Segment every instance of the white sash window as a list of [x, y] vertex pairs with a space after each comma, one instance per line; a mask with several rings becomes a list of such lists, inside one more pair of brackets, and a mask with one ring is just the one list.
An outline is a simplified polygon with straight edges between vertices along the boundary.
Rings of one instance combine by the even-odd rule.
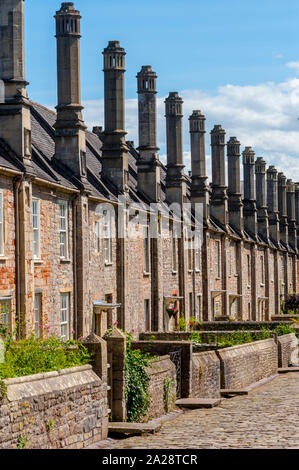
[[64, 259], [68, 259], [68, 206], [67, 201], [59, 201], [59, 225], [60, 247], [60, 257]]
[[32, 209], [33, 237], [33, 252], [35, 260], [40, 258], [40, 200], [38, 199], [33, 199], [32, 202]]

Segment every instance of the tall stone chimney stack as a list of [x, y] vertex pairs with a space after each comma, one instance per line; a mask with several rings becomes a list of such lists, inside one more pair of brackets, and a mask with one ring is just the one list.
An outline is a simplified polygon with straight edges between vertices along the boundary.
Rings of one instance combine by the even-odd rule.
[[0, 138], [5, 140], [29, 170], [31, 165], [31, 133], [30, 104], [27, 96], [26, 87], [28, 84], [25, 79], [25, 60], [24, 37], [24, 0], [0, 0], [0, 79], [4, 84], [4, 89], [0, 89]]
[[277, 171], [274, 166], [269, 166], [267, 173], [267, 198], [269, 218], [269, 226], [270, 236], [274, 242], [279, 243], [280, 239], [279, 221], [278, 204], [278, 180]]
[[297, 250], [299, 250], [299, 183], [298, 181], [295, 185], [295, 200], [296, 216], [296, 220], [297, 238]]
[[287, 207], [287, 192], [286, 178], [283, 173], [278, 173], [278, 205], [280, 224], [280, 236], [282, 241], [287, 245], [288, 243], [288, 230]]
[[243, 161], [244, 183], [244, 224], [245, 230], [255, 237], [257, 236], [258, 229], [257, 222], [257, 213], [255, 193], [255, 153], [251, 147], [246, 147], [243, 153]]
[[206, 166], [205, 136], [206, 131], [205, 128], [205, 123], [206, 119], [200, 110], [195, 110], [189, 118], [189, 124], [191, 143], [191, 163], [192, 177], [191, 194], [192, 204], [203, 204], [203, 218], [207, 221], [209, 214], [209, 188], [207, 183]]
[[124, 85], [125, 63], [125, 50], [120, 47], [119, 41], [109, 41], [108, 46], [103, 50], [104, 62], [105, 122], [104, 141], [102, 152], [102, 168], [103, 176], [110, 180], [110, 182], [116, 186], [119, 191], [124, 192], [128, 192], [128, 148], [126, 144], [125, 137], [126, 133], [125, 128], [125, 96]]
[[231, 137], [227, 145], [228, 167], [228, 193], [229, 221], [232, 226], [238, 231], [242, 233], [244, 229], [243, 208], [241, 188], [240, 173], [240, 143], [236, 137]]
[[293, 249], [297, 248], [296, 217], [296, 209], [295, 205], [296, 201], [295, 190], [295, 183], [290, 179], [288, 179], [287, 182], [287, 212], [289, 228], [289, 243]]
[[140, 158], [137, 162], [138, 172], [137, 176], [138, 184], [138, 189], [146, 195], [151, 201], [156, 202], [160, 200], [160, 164], [158, 155], [157, 138], [156, 100], [157, 88], [156, 90], [157, 76], [150, 66], [142, 66], [141, 71], [137, 74], [138, 96], [139, 133], [139, 145], [138, 150], [140, 154]]
[[258, 231], [261, 235], [266, 241], [269, 239], [269, 222], [268, 217], [267, 198], [266, 175], [266, 162], [262, 157], [258, 157], [255, 163], [256, 189], [256, 201], [257, 209], [258, 227]]
[[228, 200], [225, 173], [225, 132], [220, 125], [215, 125], [211, 133], [212, 161], [212, 182], [211, 211], [211, 215], [216, 219], [225, 227], [228, 223]]
[[186, 200], [186, 178], [184, 174], [183, 143], [182, 128], [182, 120], [183, 116], [182, 111], [183, 100], [179, 96], [177, 92], [170, 92], [165, 101], [166, 113], [166, 127], [167, 149], [167, 169], [166, 184], [167, 200], [171, 203], [176, 203], [183, 204]]
[[66, 166], [71, 169], [75, 176], [85, 182], [87, 181], [86, 157], [86, 146], [85, 133], [86, 127], [83, 121], [82, 114], [80, 83], [80, 23], [81, 17], [80, 12], [76, 10], [72, 2], [64, 2], [56, 13], [57, 64], [58, 92], [57, 119], [54, 125], [55, 131], [55, 159]]

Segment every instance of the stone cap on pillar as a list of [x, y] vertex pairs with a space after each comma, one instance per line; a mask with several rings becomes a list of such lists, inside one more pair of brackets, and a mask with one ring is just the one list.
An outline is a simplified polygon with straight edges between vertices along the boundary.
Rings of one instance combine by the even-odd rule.
[[140, 72], [138, 72], [136, 77], [137, 79], [138, 89], [137, 93], [157, 93], [156, 88], [157, 74], [152, 70], [152, 66], [148, 65], [144, 65], [146, 66], [142, 66]]
[[246, 146], [242, 154], [243, 156], [243, 164], [255, 164], [255, 153], [251, 146]]
[[284, 187], [286, 187], [287, 179], [283, 172], [279, 172], [278, 175], [278, 180], [279, 186]]
[[211, 132], [211, 145], [225, 146], [225, 137], [226, 133], [224, 129], [223, 129], [221, 125], [214, 125], [214, 127]]
[[240, 148], [241, 144], [240, 143], [236, 137], [230, 137], [230, 139], [227, 144], [227, 151], [228, 157], [235, 156], [240, 156]]
[[76, 10], [73, 2], [62, 2], [61, 9], [57, 11], [54, 17], [56, 20], [56, 37], [61, 36], [71, 36], [80, 37], [80, 22], [81, 16], [80, 11]]
[[205, 133], [205, 125], [206, 117], [202, 114], [200, 110], [194, 110], [192, 114], [189, 118], [190, 126], [190, 133], [197, 133], [197, 132], [201, 133]]
[[272, 165], [270, 165], [267, 170], [267, 179], [270, 180], [278, 181], [278, 173], [276, 167]]
[[166, 111], [166, 116], [177, 116], [181, 117], [183, 116], [182, 111], [183, 99], [179, 96], [178, 92], [169, 92], [169, 96], [165, 99]]
[[286, 184], [287, 188], [287, 192], [295, 192], [295, 184], [292, 179], [287, 179]]
[[255, 162], [255, 173], [258, 174], [265, 174], [266, 172], [266, 164], [265, 160], [262, 157], [258, 157]]
[[120, 42], [116, 40], [110, 40], [107, 47], [104, 50], [102, 54], [104, 55], [104, 71], [111, 70], [120, 70], [125, 71], [125, 56], [126, 54], [125, 49], [120, 46]]

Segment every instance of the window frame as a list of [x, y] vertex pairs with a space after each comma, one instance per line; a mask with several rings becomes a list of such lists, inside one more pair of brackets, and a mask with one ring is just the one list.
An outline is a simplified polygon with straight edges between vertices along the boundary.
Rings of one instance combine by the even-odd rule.
[[97, 219], [94, 223], [94, 249], [96, 254], [100, 253], [100, 246], [101, 248], [100, 239], [100, 223]]
[[171, 234], [171, 240], [172, 258], [172, 273], [176, 274], [178, 270], [178, 260], [177, 245], [178, 247], [177, 241], [177, 237], [174, 235], [176, 234], [173, 226], [172, 225]]
[[232, 274], [231, 257], [231, 242], [232, 241], [228, 240], [228, 275], [231, 276]]
[[[40, 338], [41, 336], [40, 325], [42, 325], [42, 294], [40, 293], [35, 293], [34, 296], [34, 323], [35, 329], [34, 327], [35, 332], [35, 336], [36, 338]], [[36, 305], [36, 300], [38, 297], [38, 309]], [[38, 310], [38, 321], [36, 314]]]
[[[68, 212], [69, 214], [68, 205], [68, 201], [63, 199], [58, 200], [59, 212], [59, 237], [60, 255], [60, 259], [63, 260], [68, 260], [69, 258], [69, 229]], [[61, 240], [61, 236], [63, 233], [65, 237], [65, 240], [62, 244]], [[65, 213], [62, 217], [61, 213], [61, 208], [63, 207], [65, 211]], [[65, 228], [62, 227], [62, 220], [65, 220]], [[64, 254], [62, 254], [61, 246], [65, 247], [64, 248]]]
[[[6, 326], [10, 331], [11, 327], [11, 321], [12, 319], [11, 314], [11, 310], [12, 298], [10, 297], [0, 297], [0, 323], [1, 323]], [[3, 313], [2, 310], [4, 304], [6, 304], [8, 305], [8, 309], [6, 313]], [[2, 321], [3, 317], [3, 315], [7, 316], [7, 320], [6, 321]]]
[[221, 245], [220, 240], [215, 240], [215, 258], [216, 274], [216, 278], [219, 279], [221, 278]]
[[238, 276], [238, 245], [235, 241], [234, 243], [234, 249], [233, 247], [234, 251], [234, 276]]
[[261, 285], [264, 286], [265, 284], [265, 261], [264, 254], [260, 255], [261, 274]]
[[[34, 260], [39, 260], [41, 256], [41, 248], [40, 237], [41, 233], [40, 228], [40, 199], [33, 196], [32, 201], [32, 219], [33, 239], [33, 254]], [[37, 213], [34, 213], [34, 205], [37, 204]], [[37, 219], [37, 227], [35, 227], [35, 223], [34, 220], [35, 216]], [[35, 234], [37, 234], [37, 240], [35, 240]], [[36, 249], [37, 246], [37, 251]]]
[[[60, 336], [62, 340], [68, 341], [70, 338], [70, 292], [61, 292], [60, 295]], [[66, 335], [62, 334], [63, 328], [64, 327], [66, 327]], [[66, 305], [64, 308], [63, 303], [63, 299], [66, 299]], [[67, 313], [66, 314], [65, 319], [63, 316], [63, 312]]]
[[148, 299], [144, 299], [144, 317], [145, 327], [145, 331], [151, 331], [151, 319], [150, 304], [150, 300]]
[[143, 271], [145, 275], [151, 274], [150, 273], [150, 242], [149, 231], [149, 227], [150, 226], [147, 225], [143, 226]]
[[104, 252], [104, 257], [105, 265], [107, 266], [112, 265], [112, 219], [111, 212], [108, 210], [104, 212], [103, 229]]
[[196, 273], [200, 273], [201, 271], [201, 261], [200, 242], [200, 233], [198, 232], [196, 232], [194, 238], [194, 255], [195, 271]]
[[247, 286], [250, 287], [251, 287], [251, 254], [247, 253], [247, 257], [246, 255], [247, 261]]

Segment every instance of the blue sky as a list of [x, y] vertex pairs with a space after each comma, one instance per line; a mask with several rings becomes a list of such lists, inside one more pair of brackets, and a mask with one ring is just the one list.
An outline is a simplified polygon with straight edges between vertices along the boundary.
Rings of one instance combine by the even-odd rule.
[[[85, 119], [88, 125], [103, 124], [103, 93], [102, 50], [110, 39], [118, 39], [127, 52], [126, 94], [128, 139], [137, 140], [137, 130], [136, 73], [142, 65], [151, 64], [158, 74], [159, 104], [159, 141], [162, 157], [165, 152], [165, 124], [163, 120], [163, 100], [169, 91], [179, 91], [185, 100], [184, 145], [187, 167], [189, 163], [189, 145], [187, 118], [192, 109], [201, 109], [207, 116], [208, 131], [216, 123], [222, 123], [229, 135], [237, 135], [243, 145], [253, 145], [258, 153], [277, 165], [279, 169], [292, 170], [299, 181], [299, 161], [296, 157], [297, 149], [299, 154], [299, 49], [299, 0], [253, 0], [246, 2], [235, 0], [155, 0], [148, 1], [134, 0], [120, 1], [76, 0], [75, 5], [82, 15], [81, 63], [82, 97], [85, 107]], [[52, 0], [25, 0], [26, 24], [26, 66], [29, 97], [51, 107], [56, 104], [56, 64], [55, 21], [53, 16], [60, 7], [60, 2]]]

